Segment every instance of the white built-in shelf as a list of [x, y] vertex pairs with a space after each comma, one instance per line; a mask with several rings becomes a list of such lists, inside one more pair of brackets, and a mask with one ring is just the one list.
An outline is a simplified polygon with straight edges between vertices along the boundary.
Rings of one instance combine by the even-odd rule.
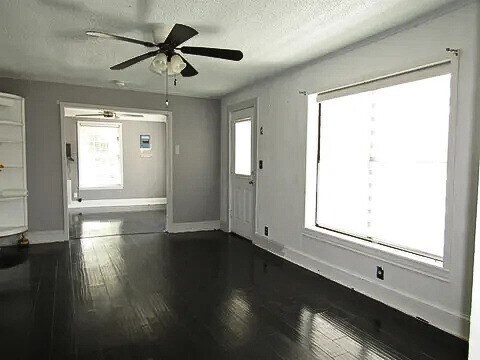
[[5, 227], [1, 227], [0, 225], [0, 237], [8, 236], [22, 233], [27, 231], [28, 230], [27, 226], [23, 226]]
[[28, 195], [26, 177], [26, 159], [25, 136], [24, 105], [24, 100], [20, 97], [8, 94], [0, 93], [0, 164], [3, 166], [0, 169], [0, 237], [18, 235], [28, 231], [28, 222], [27, 203]]
[[0, 120], [0, 125], [7, 125], [16, 126], [20, 126], [24, 125], [22, 123], [8, 120]]

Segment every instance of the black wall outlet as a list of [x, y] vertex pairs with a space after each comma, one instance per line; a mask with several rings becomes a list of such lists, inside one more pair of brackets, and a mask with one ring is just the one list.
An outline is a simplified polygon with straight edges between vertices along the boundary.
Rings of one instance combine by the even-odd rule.
[[269, 235], [269, 230], [268, 226], [265, 226], [264, 231], [264, 235], [267, 236]]
[[384, 271], [383, 267], [379, 266], [377, 266], [376, 275], [377, 278], [381, 280], [384, 280]]
[[263, 169], [263, 160], [259, 160], [259, 169]]

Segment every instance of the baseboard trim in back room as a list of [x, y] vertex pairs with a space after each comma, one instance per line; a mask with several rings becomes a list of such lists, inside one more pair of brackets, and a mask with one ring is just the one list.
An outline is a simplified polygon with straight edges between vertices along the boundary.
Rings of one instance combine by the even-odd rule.
[[74, 210], [90, 208], [104, 208], [100, 210], [102, 211], [106, 208], [131, 207], [137, 207], [141, 206], [148, 207], [152, 207], [167, 204], [167, 200], [164, 196], [163, 198], [142, 198], [120, 199], [108, 199], [88, 200], [84, 200], [81, 202], [74, 201], [69, 204], [68, 205], [69, 210]]

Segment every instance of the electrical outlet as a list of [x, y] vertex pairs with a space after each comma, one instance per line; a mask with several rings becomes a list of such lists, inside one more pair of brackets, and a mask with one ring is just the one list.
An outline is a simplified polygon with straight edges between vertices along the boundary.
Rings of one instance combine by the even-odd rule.
[[78, 193], [76, 192], [73, 193], [73, 198], [76, 199], [77, 199], [78, 195]]
[[377, 266], [376, 275], [377, 278], [381, 280], [384, 280], [384, 271], [383, 267], [379, 266]]
[[268, 226], [265, 226], [264, 231], [264, 235], [267, 236], [269, 235], [269, 230]]
[[259, 160], [259, 169], [263, 169], [263, 160]]

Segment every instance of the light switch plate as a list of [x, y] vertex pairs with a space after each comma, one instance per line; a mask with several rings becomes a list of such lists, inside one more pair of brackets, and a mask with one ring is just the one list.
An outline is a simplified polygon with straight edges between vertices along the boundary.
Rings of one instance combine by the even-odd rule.
[[177, 145], [175, 145], [175, 154], [178, 155], [180, 154], [180, 147], [177, 143]]

